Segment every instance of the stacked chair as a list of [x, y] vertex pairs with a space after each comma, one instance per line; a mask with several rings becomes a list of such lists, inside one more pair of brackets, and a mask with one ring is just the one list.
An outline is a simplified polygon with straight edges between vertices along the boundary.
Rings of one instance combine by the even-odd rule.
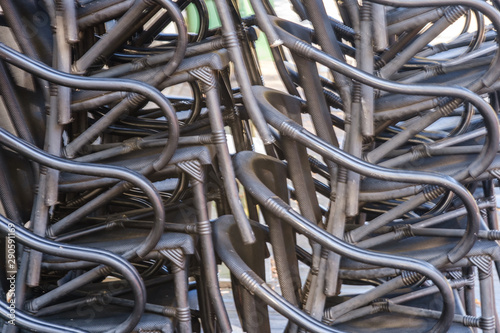
[[[254, 15], [240, 15], [240, 3], [224, 0], [0, 0], [0, 233], [0, 332], [232, 332], [236, 327], [245, 332], [500, 332], [499, 304], [500, 240], [496, 195], [500, 169], [498, 112], [500, 108], [500, 1], [469, 0], [294, 0], [273, 4], [290, 8], [297, 17], [292, 20], [267, 1], [250, 0]], [[272, 64], [279, 85], [268, 86], [261, 76]], [[231, 290], [232, 300], [221, 291], [222, 267], [230, 271], [223, 287]], [[278, 328], [274, 319], [281, 315], [288, 323]], [[261, 59], [262, 47], [269, 50], [270, 61]]]

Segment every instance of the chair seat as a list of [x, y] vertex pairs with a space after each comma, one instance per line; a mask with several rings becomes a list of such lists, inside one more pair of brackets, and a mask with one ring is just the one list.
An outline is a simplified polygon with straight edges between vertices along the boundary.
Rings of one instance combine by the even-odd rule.
[[[53, 323], [82, 329], [91, 332], [101, 332], [111, 330], [128, 318], [129, 313], [122, 311], [124, 309], [108, 305], [98, 305], [94, 308], [90, 305], [86, 305], [73, 312], [58, 314], [56, 318], [49, 317], [43, 319]], [[169, 333], [174, 332], [174, 326], [171, 318], [155, 314], [145, 313], [138, 324], [131, 333], [148, 332], [153, 333]], [[102, 311], [97, 311], [99, 309]]]
[[[435, 319], [418, 316], [414, 316], [390, 312], [379, 312], [356, 319], [335, 325], [334, 327], [347, 332], [354, 333], [369, 333], [373, 332], [396, 333], [420, 333], [429, 331], [435, 324], [437, 320]], [[400, 305], [410, 306], [432, 310], [441, 311], [442, 307], [442, 299], [439, 293], [426, 296], [403, 303]], [[471, 328], [462, 325], [458, 323], [453, 323], [448, 331], [451, 333], [472, 333]], [[455, 309], [456, 313], [463, 315], [462, 307], [457, 303]], [[339, 297], [339, 300], [345, 300], [346, 297]], [[397, 296], [397, 294], [392, 295], [388, 295], [388, 297]]]

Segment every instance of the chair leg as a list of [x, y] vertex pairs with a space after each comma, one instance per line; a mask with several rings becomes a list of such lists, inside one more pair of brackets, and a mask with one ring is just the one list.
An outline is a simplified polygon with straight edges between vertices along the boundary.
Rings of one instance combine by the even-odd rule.
[[191, 314], [188, 299], [188, 284], [187, 263], [187, 259], [181, 249], [169, 249], [161, 251], [164, 256], [171, 260], [172, 264], [172, 272], [174, 275], [176, 303], [176, 317], [178, 321], [178, 329], [180, 333], [192, 333]]
[[489, 257], [483, 257], [482, 264], [478, 266], [479, 276], [480, 292], [481, 300], [481, 327], [484, 333], [495, 333], [495, 313], [494, 290], [493, 279], [492, 262]]

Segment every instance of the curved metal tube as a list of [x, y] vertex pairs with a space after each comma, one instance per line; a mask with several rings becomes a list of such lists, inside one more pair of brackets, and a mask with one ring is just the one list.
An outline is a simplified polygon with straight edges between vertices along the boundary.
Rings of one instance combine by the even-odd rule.
[[[112, 332], [129, 332], [136, 326], [140, 319], [145, 307], [146, 299], [146, 290], [143, 282], [140, 276], [133, 266], [128, 261], [122, 257], [100, 249], [86, 248], [54, 242], [33, 234], [23, 227], [16, 225], [0, 214], [0, 231], [5, 234], [11, 232], [15, 233], [16, 240], [25, 245], [40, 252], [67, 257], [73, 259], [92, 261], [111, 267], [123, 275], [130, 285], [134, 294], [135, 302], [133, 310], [125, 322], [114, 328]], [[26, 324], [35, 325], [41, 324], [36, 321], [28, 322]], [[78, 329], [74, 331], [80, 332]]]
[[234, 28], [235, 24], [231, 13], [232, 13], [226, 0], [215, 0], [222, 25], [223, 36], [230, 55], [231, 59], [234, 64], [236, 77], [243, 93], [243, 98], [247, 108], [247, 110], [259, 133], [262, 138], [265, 145], [270, 145], [275, 141], [269, 130], [261, 113], [258, 107], [257, 101], [251, 91], [251, 83], [248, 76], [246, 73], [247, 71], [238, 37]]
[[[500, 14], [496, 9], [485, 2], [474, 0], [422, 0], [424, 1], [416, 0], [372, 0], [376, 3], [390, 6], [405, 7], [437, 6], [462, 6], [477, 10], [477, 11], [482, 13], [490, 19], [498, 34], [500, 30]], [[498, 51], [487, 73], [483, 75], [482, 79], [475, 82], [467, 88], [471, 90], [476, 91], [485, 86], [488, 86], [494, 83], [500, 75], [500, 57]]]
[[264, 205], [268, 210], [288, 223], [298, 232], [313, 240], [329, 250], [353, 260], [377, 266], [383, 266], [417, 272], [431, 279], [441, 292], [443, 299], [443, 311], [439, 322], [433, 327], [432, 332], [443, 332], [447, 330], [453, 317], [454, 309], [454, 300], [451, 288], [440, 272], [429, 263], [407, 257], [403, 258], [382, 253], [368, 251], [357, 247], [341, 240], [322, 229], [296, 212], [288, 205], [280, 199], [263, 184], [253, 170], [257, 161], [269, 160], [275, 163], [280, 161], [252, 152], [240, 152], [234, 156], [235, 169], [237, 177], [244, 186], [260, 204]]
[[[15, 323], [21, 327], [34, 331], [40, 332], [53, 333], [83, 333], [88, 332], [81, 329], [58, 325], [50, 323], [29, 315], [22, 311], [16, 308], [16, 316]], [[0, 300], [0, 316], [7, 320], [11, 319], [9, 316], [10, 312], [9, 306], [4, 300]]]
[[500, 138], [498, 118], [488, 103], [485, 102], [481, 97], [467, 89], [462, 87], [450, 87], [439, 85], [410, 84], [406, 85], [382, 79], [366, 73], [356, 68], [349, 66], [306, 43], [282, 29], [278, 27], [277, 31], [283, 41], [285, 46], [292, 49], [302, 56], [313, 60], [345, 75], [350, 78], [367, 85], [380, 89], [396, 93], [402, 93], [412, 95], [439, 96], [453, 97], [469, 101], [476, 107], [483, 117], [489, 135], [484, 147], [477, 159], [465, 170], [453, 177], [463, 179], [469, 176], [475, 177], [482, 173], [491, 163], [496, 155], [497, 149], [497, 144]]
[[[131, 112], [145, 101], [144, 96], [134, 96], [134, 94], [129, 94], [117, 105], [112, 108], [105, 116], [101, 118], [88, 128], [72, 141], [66, 145], [64, 149], [67, 156], [72, 157], [76, 155], [84, 145], [95, 140], [95, 138], [126, 112]], [[157, 86], [172, 74], [177, 68], [184, 57], [188, 42], [188, 37], [187, 28], [183, 17], [178, 7], [174, 3], [169, 0], [155, 0], [162, 4], [163, 7], [168, 10], [168, 14], [172, 17], [178, 31], [178, 42], [172, 57], [165, 66], [158, 70], [157, 74], [153, 76], [149, 76], [147, 81], [151, 86]]]
[[258, 96], [259, 104], [267, 121], [282, 133], [303, 144], [310, 149], [342, 166], [361, 174], [372, 178], [420, 184], [421, 183], [440, 186], [452, 191], [461, 199], [467, 209], [469, 218], [466, 233], [457, 245], [447, 255], [449, 261], [454, 262], [466, 255], [475, 243], [477, 231], [479, 230], [480, 219], [479, 210], [473, 197], [462, 185], [452, 178], [448, 176], [414, 171], [408, 171], [394, 170], [374, 165], [350, 155], [336, 147], [328, 144], [282, 114], [274, 107], [268, 99], [268, 94], [274, 92], [268, 88], [260, 87], [253, 87], [255, 95]]
[[[36, 330], [52, 333], [94, 331], [176, 331], [232, 332], [231, 319], [217, 273], [217, 257], [230, 268], [234, 304], [244, 330], [250, 333], [270, 332], [277, 322], [267, 314], [269, 305], [287, 318], [286, 333], [349, 331], [357, 326], [378, 333], [388, 326], [435, 332], [453, 331], [458, 324], [493, 332], [499, 318], [494, 312], [492, 262], [500, 255], [498, 222], [493, 179], [500, 176], [500, 0], [335, 0], [340, 20], [328, 16], [323, 0], [290, 0], [300, 19], [310, 21], [309, 27], [277, 16], [269, 1], [250, 0], [256, 14], [242, 18], [236, 0], [169, 0], [0, 0], [5, 16], [0, 25], [0, 82], [4, 103], [0, 103], [1, 206], [7, 213], [0, 217], [0, 234], [17, 232], [17, 249], [5, 248], [6, 255], [20, 263], [15, 283], [17, 327], [8, 324], [10, 304], [0, 299], [0, 331]], [[276, 86], [261, 53], [258, 30], [265, 32], [281, 82], [289, 95], [260, 86]], [[103, 307], [97, 321], [83, 323], [82, 306]], [[465, 23], [455, 31], [459, 36], [448, 40], [446, 28], [465, 15]], [[392, 314], [384, 296], [392, 302], [416, 300]], [[265, 257], [275, 261], [276, 273], [265, 280]], [[404, 314], [427, 313], [424, 329], [421, 318], [405, 321]], [[474, 286], [480, 286], [481, 314], [476, 313]], [[6, 293], [6, 272], [0, 269], [0, 296]], [[432, 304], [416, 298], [433, 292]], [[183, 16], [185, 9], [191, 21], [189, 34]], [[268, 228], [257, 222], [260, 208]], [[197, 292], [198, 302], [188, 297], [188, 289]], [[187, 242], [200, 248], [180, 251]], [[280, 284], [279, 295], [266, 283]], [[301, 210], [291, 209], [289, 195]], [[347, 292], [345, 285], [364, 286]], [[320, 75], [324, 72], [333, 74], [333, 81]], [[199, 16], [199, 31], [191, 22]], [[115, 289], [114, 275], [123, 286]], [[476, 265], [480, 282], [472, 276]], [[170, 235], [177, 240], [171, 250]], [[299, 270], [299, 260], [309, 272]], [[215, 8], [220, 20], [212, 20]], [[470, 25], [475, 13], [478, 25]], [[432, 287], [422, 287], [427, 278]], [[262, 148], [267, 155], [254, 153]]]
[[[433, 327], [432, 332], [445, 332], [453, 320], [454, 302], [451, 288], [444, 277], [430, 264], [410, 258], [408, 260], [393, 256], [373, 252], [360, 249], [350, 244], [346, 243], [322, 230], [311, 222], [306, 220], [281, 201], [273, 198], [274, 194], [267, 189], [254, 174], [244, 180], [237, 171], [238, 178], [247, 185], [246, 179], [256, 183], [255, 187], [251, 186], [250, 189], [267, 192], [254, 196], [259, 202], [269, 208], [273, 205], [273, 210], [278, 215], [295, 228], [299, 232], [316, 241], [326, 248], [352, 259], [371, 264], [392, 267], [419, 272], [432, 280], [442, 294], [444, 302], [443, 312], [438, 323]], [[248, 267], [242, 262], [236, 262], [235, 251], [229, 251], [230, 238], [226, 236], [220, 237], [221, 228], [230, 226], [228, 222], [215, 222], [214, 231], [218, 236], [216, 244], [217, 252], [228, 266], [232, 268], [233, 274], [244, 283], [248, 283], [246, 287], [278, 311], [286, 316], [297, 324], [313, 331], [326, 332], [331, 332], [331, 328], [326, 331], [324, 326], [320, 325], [272, 292], [261, 279], [249, 273]], [[235, 156], [237, 165], [249, 162], [241, 153]], [[231, 217], [223, 217], [218, 219], [226, 219]], [[288, 313], [293, 312], [293, 317]]]
[[296, 324], [310, 331], [317, 332], [342, 333], [342, 331], [332, 328], [309, 316], [290, 303], [274, 291], [255, 273], [245, 263], [238, 255], [231, 242], [230, 232], [230, 228], [235, 225], [232, 216], [225, 215], [218, 218], [214, 225], [215, 248], [219, 256], [228, 267], [234, 275], [247, 289], [265, 302], [270, 306]]
[[123, 79], [112, 79], [106, 78], [96, 79], [72, 75], [58, 71], [32, 59], [8, 47], [4, 44], [0, 42], [0, 58], [11, 64], [46, 80], [61, 85], [81, 89], [88, 89], [110, 91], [125, 91], [138, 93], [146, 97], [155, 103], [164, 112], [165, 116], [168, 120], [168, 125], [169, 141], [162, 152], [161, 156], [150, 166], [155, 170], [159, 170], [168, 163], [169, 160], [174, 153], [177, 146], [179, 134], [179, 127], [175, 111], [169, 101], [156, 89], [142, 82]]
[[139, 247], [128, 251], [124, 256], [129, 259], [133, 258], [134, 256], [143, 257], [149, 253], [158, 242], [163, 231], [165, 216], [162, 201], [160, 196], [150, 181], [143, 176], [126, 168], [85, 163], [78, 163], [53, 156], [33, 146], [29, 145], [0, 127], [0, 140], [1, 144], [41, 164], [49, 167], [55, 169], [69, 172], [78, 173], [102, 177], [120, 178], [137, 186], [147, 195], [154, 209], [155, 221], [153, 227], [147, 237]]

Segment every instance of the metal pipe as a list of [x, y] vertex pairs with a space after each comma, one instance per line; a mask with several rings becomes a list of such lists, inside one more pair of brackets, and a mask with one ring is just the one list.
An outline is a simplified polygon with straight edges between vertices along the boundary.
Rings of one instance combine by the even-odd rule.
[[372, 252], [360, 249], [333, 236], [305, 219], [277, 197], [263, 185], [254, 173], [248, 171], [253, 170], [244, 166], [251, 166], [259, 159], [268, 158], [263, 156], [259, 157], [253, 152], [241, 152], [236, 155], [234, 159], [237, 177], [251, 192], [257, 201], [265, 206], [276, 215], [291, 225], [299, 232], [307, 236], [329, 250], [357, 261], [378, 266], [384, 266], [417, 272], [430, 278], [438, 287], [443, 297], [444, 302], [442, 315], [440, 320], [432, 330], [436, 332], [446, 330], [450, 324], [453, 316], [454, 306], [452, 292], [448, 284], [433, 265], [410, 258], [401, 259], [395, 256], [381, 253], [374, 254]]
[[[6, 234], [10, 232], [15, 232], [16, 240], [25, 245], [38, 251], [50, 254], [63, 256], [74, 259], [83, 260], [88, 260], [109, 266], [121, 273], [130, 284], [136, 301], [132, 312], [125, 321], [112, 330], [116, 332], [127, 332], [134, 328], [138, 322], [144, 310], [145, 298], [146, 292], [145, 287], [139, 275], [135, 269], [128, 261], [117, 255], [103, 250], [79, 247], [71, 245], [55, 243], [39, 236], [32, 234], [21, 226], [17, 226], [7, 219], [0, 215], [0, 229], [2, 233]], [[27, 327], [31, 326], [40, 329], [40, 321], [30, 318], [25, 321]], [[1, 304], [4, 312], [5, 310], [5, 304], [2, 300]], [[104, 268], [109, 269], [105, 266], [100, 266], [100, 272]], [[59, 330], [60, 326], [55, 325], [53, 327]], [[79, 329], [74, 332], [81, 332]], [[64, 328], [67, 331], [71, 329]], [[23, 319], [21, 315], [19, 319]], [[19, 324], [23, 323], [19, 320]], [[51, 327], [51, 325], [46, 326]]]
[[93, 79], [85, 77], [80, 77], [59, 72], [49, 67], [34, 61], [0, 43], [0, 57], [14, 65], [54, 83], [75, 88], [100, 90], [136, 92], [143, 95], [158, 105], [165, 113], [165, 115], [168, 120], [170, 142], [164, 149], [162, 154], [158, 160], [152, 165], [153, 169], [161, 169], [168, 161], [173, 154], [177, 145], [179, 129], [176, 114], [168, 100], [157, 90], [148, 85], [138, 81], [109, 79]]

